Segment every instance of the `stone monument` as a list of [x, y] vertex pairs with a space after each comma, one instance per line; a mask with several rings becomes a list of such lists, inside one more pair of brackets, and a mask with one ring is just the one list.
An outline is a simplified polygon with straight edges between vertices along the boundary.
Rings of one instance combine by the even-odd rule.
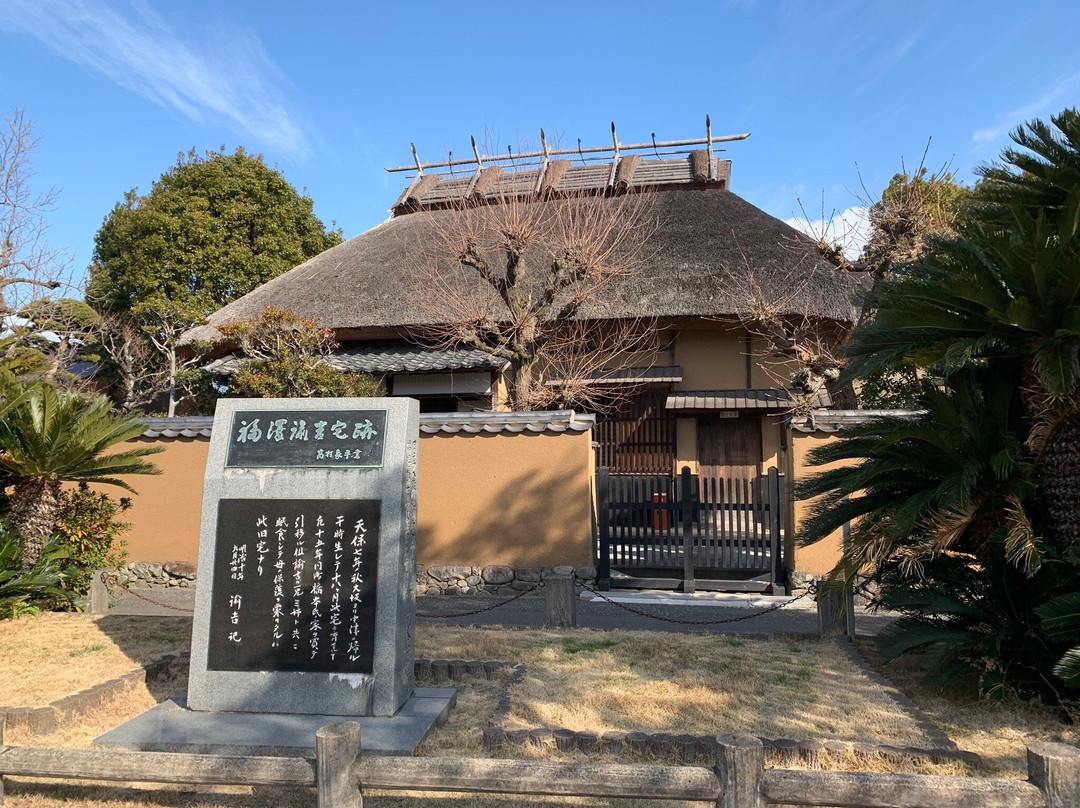
[[[415, 572], [418, 402], [406, 398], [346, 399], [223, 399], [217, 405], [205, 478], [189, 688], [186, 701], [168, 702], [97, 740], [104, 744], [148, 749], [287, 748], [293, 743], [279, 733], [282, 726], [294, 725], [309, 747], [322, 720], [332, 716], [368, 717], [364, 746], [385, 735], [387, 751], [410, 752], [453, 701], [453, 691], [414, 689]], [[195, 742], [200, 726], [218, 739], [218, 744]], [[275, 728], [265, 743], [253, 743], [261, 728]]]

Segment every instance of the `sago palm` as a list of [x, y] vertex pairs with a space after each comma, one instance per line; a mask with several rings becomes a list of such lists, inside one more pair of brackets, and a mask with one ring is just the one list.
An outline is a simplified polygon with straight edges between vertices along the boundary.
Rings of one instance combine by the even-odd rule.
[[87, 401], [72, 393], [61, 392], [49, 385], [37, 383], [24, 390], [0, 421], [0, 469], [11, 489], [9, 521], [22, 537], [22, 567], [27, 570], [33, 567], [52, 533], [57, 516], [62, 482], [81, 482], [110, 484], [134, 491], [121, 475], [160, 473], [156, 466], [141, 458], [160, 451], [160, 447], [145, 447], [109, 452], [110, 447], [141, 435], [145, 428], [136, 417], [113, 415], [108, 399], [103, 396]]
[[876, 287], [868, 303], [876, 311], [873, 319], [854, 331], [850, 352], [862, 373], [879, 372], [900, 368], [933, 367], [944, 375], [963, 367], [1018, 362], [1015, 383], [1023, 390], [1027, 421], [1025, 440], [1039, 470], [1040, 493], [1049, 531], [1061, 551], [1080, 556], [1080, 123], [1074, 110], [1055, 117], [1056, 132], [1038, 121], [1013, 137], [1032, 152], [1005, 151], [1006, 165], [984, 169], [985, 180], [976, 191], [972, 218], [962, 227], [962, 237], [939, 242], [922, 262], [902, 269]]
[[1007, 375], [963, 371], [951, 379], [948, 391], [924, 380], [918, 400], [923, 412], [917, 415], [882, 418], [844, 430], [841, 441], [821, 446], [811, 454], [812, 464], [843, 464], [808, 479], [797, 487], [799, 499], [818, 497], [800, 534], [802, 542], [816, 541], [851, 522], [851, 539], [844, 556], [843, 570], [852, 576], [892, 564], [917, 579], [927, 561], [944, 554], [961, 554], [973, 560], [985, 560], [992, 532], [1005, 528], [1008, 552], [1018, 567], [1033, 571], [1042, 562], [1043, 546], [1028, 517], [1026, 505], [1035, 491], [1030, 463], [1025, 462], [1022, 440], [1022, 405]]

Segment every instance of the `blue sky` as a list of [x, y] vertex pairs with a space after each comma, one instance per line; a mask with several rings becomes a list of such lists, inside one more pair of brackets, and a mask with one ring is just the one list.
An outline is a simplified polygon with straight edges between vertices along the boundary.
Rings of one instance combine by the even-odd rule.
[[22, 107], [42, 140], [34, 161], [37, 188], [58, 187], [60, 203], [50, 217], [52, 246], [70, 250], [76, 270], [86, 267], [101, 220], [129, 187], [146, 191], [182, 150], [242, 146], [265, 155], [296, 187], [306, 187], [324, 221], [335, 220], [349, 238], [384, 220], [403, 183], [382, 168], [410, 162], [410, 141], [426, 161], [468, 154], [470, 135], [505, 145], [535, 144], [541, 127], [564, 144], [604, 145], [613, 120], [623, 143], [702, 136], [707, 112], [717, 134], [750, 131], [751, 139], [730, 145], [732, 190], [780, 219], [799, 215], [799, 198], [811, 217], [842, 211], [880, 192], [903, 159], [915, 166], [932, 136], [927, 162], [933, 169], [950, 160], [957, 176], [971, 181], [973, 168], [997, 155], [1015, 124], [1077, 104], [1080, 97], [1080, 2], [838, 0], [832, 3], [737, 0], [696, 3], [585, 2], [571, 3], [325, 3], [90, 0], [0, 0], [0, 37], [6, 64], [0, 75], [0, 113]]

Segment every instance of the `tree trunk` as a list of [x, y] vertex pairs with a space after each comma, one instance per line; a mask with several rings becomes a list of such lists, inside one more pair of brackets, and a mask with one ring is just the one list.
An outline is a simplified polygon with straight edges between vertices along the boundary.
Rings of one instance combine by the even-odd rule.
[[1040, 497], [1049, 517], [1052, 536], [1059, 549], [1075, 559], [1080, 557], [1080, 413], [1074, 413], [1061, 422], [1044, 447], [1040, 471]]
[[35, 478], [31, 477], [20, 480], [14, 485], [11, 500], [10, 522], [22, 539], [21, 566], [24, 571], [32, 569], [39, 559], [45, 545], [51, 536], [59, 513], [61, 486], [59, 480]]
[[536, 383], [535, 375], [537, 360], [533, 359], [513, 364], [509, 370], [507, 380], [509, 403], [514, 410], [527, 411], [531, 409], [535, 397], [533, 387]]
[[169, 369], [169, 396], [167, 414], [168, 417], [174, 417], [176, 413], [177, 401], [177, 359], [175, 350], [170, 350], [168, 355]]

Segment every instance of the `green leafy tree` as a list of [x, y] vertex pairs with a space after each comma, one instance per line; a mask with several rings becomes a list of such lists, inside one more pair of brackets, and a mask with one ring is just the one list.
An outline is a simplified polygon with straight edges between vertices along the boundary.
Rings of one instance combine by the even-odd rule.
[[314, 213], [312, 198], [300, 194], [277, 170], [266, 165], [262, 158], [239, 149], [232, 154], [209, 152], [204, 157], [192, 152], [185, 155], [141, 197], [133, 190], [109, 213], [96, 237], [86, 298], [103, 312], [131, 312], [138, 304], [161, 295], [181, 307], [197, 309], [205, 315], [343, 240], [339, 230], [328, 230]]
[[289, 311], [268, 307], [260, 317], [219, 327], [227, 339], [238, 345], [245, 360], [230, 386], [230, 395], [249, 397], [380, 396], [384, 394], [380, 382], [371, 375], [345, 372], [330, 366], [326, 360], [337, 346], [330, 330], [325, 328], [314, 318], [303, 318]]
[[54, 532], [61, 505], [61, 482], [87, 482], [116, 485], [134, 491], [121, 475], [159, 473], [158, 469], [142, 458], [161, 451], [161, 447], [143, 447], [109, 452], [110, 447], [143, 434], [144, 427], [135, 416], [118, 416], [112, 413], [110, 400], [103, 395], [89, 402], [75, 394], [62, 392], [47, 384], [37, 383], [20, 392], [13, 386], [11, 403], [0, 421], [0, 471], [5, 475], [3, 481], [9, 489], [10, 511], [7, 519], [22, 538], [22, 567], [28, 571], [35, 565], [45, 544]]
[[26, 351], [40, 355], [42, 367], [41, 379], [67, 389], [78, 390], [83, 384], [83, 380], [69, 372], [68, 368], [85, 355], [92, 362], [96, 357], [88, 349], [96, 338], [102, 324], [101, 316], [83, 301], [69, 298], [41, 299], [32, 302], [19, 311], [19, 319], [11, 331]]

